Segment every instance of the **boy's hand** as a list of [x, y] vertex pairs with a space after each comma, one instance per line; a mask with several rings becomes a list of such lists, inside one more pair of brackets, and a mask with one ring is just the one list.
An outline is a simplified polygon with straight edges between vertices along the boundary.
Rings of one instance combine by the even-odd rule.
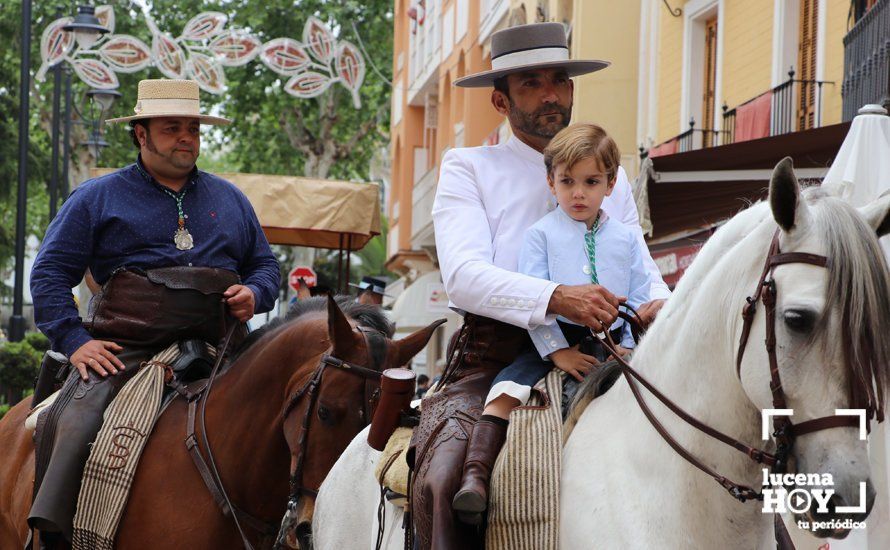
[[630, 353], [630, 349], [625, 348], [619, 345], [616, 345], [616, 353], [611, 355], [609, 359], [615, 358], [615, 354], [619, 357], [624, 357]]
[[549, 357], [556, 367], [570, 375], [580, 382], [583, 381], [584, 376], [593, 368], [599, 366], [600, 363], [594, 357], [581, 353], [578, 345], [569, 348], [565, 348], [551, 353]]

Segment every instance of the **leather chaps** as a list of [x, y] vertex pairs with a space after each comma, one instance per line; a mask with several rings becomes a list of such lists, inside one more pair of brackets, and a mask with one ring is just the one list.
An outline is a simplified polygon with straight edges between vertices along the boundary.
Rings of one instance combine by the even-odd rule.
[[526, 344], [530, 345], [527, 331], [517, 327], [482, 317], [467, 314], [462, 328], [454, 336], [449, 347], [450, 362], [446, 368], [444, 389], [424, 400], [419, 426], [414, 431], [407, 458], [413, 470], [412, 486], [410, 492], [411, 506], [418, 546], [421, 550], [465, 550], [483, 548], [484, 538], [476, 528], [461, 523], [452, 509], [452, 500], [459, 487], [467, 446], [475, 421], [481, 414], [491, 383], [500, 370], [510, 364]]
[[[93, 301], [93, 313], [84, 325], [94, 338], [117, 342], [125, 349], [117, 355], [126, 367], [124, 371], [104, 377], [90, 370], [88, 381], [83, 381], [73, 367], [55, 402], [40, 417], [35, 435], [36, 462], [34, 499], [28, 520], [29, 526], [45, 533], [59, 533], [71, 541], [73, 520], [85, 464], [102, 423], [104, 411], [119, 391], [139, 369], [140, 365], [160, 350], [179, 340], [198, 339], [217, 344], [226, 331], [225, 305], [222, 294], [230, 286], [239, 282], [238, 275], [229, 271], [209, 268], [175, 267], [145, 271], [122, 269], [116, 271]], [[242, 339], [247, 328], [241, 326]]]

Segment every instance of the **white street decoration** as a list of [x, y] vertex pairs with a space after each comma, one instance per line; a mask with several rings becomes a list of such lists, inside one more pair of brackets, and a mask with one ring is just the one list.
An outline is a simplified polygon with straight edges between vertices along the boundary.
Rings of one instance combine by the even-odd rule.
[[211, 38], [219, 34], [223, 29], [228, 19], [225, 14], [217, 12], [203, 12], [192, 18], [186, 25], [180, 38], [186, 40], [199, 41]]
[[41, 43], [42, 64], [35, 77], [42, 82], [48, 69], [57, 63], [68, 62], [80, 79], [91, 86], [100, 89], [116, 88], [118, 84], [116, 73], [134, 73], [153, 65], [165, 76], [172, 79], [193, 78], [204, 91], [221, 95], [226, 89], [225, 67], [243, 66], [258, 57], [266, 67], [278, 74], [289, 78], [283, 89], [297, 98], [317, 97], [338, 82], [351, 92], [355, 109], [361, 106], [359, 91], [365, 76], [365, 62], [357, 47], [346, 40], [339, 41], [324, 22], [313, 16], [308, 18], [303, 29], [302, 42], [288, 37], [276, 38], [263, 44], [256, 36], [242, 29], [227, 29], [228, 16], [220, 12], [201, 12], [187, 22], [178, 38], [159, 28], [150, 15], [145, 13], [145, 22], [152, 38], [150, 47], [139, 38], [124, 34], [114, 35], [115, 17], [112, 6], [104, 5], [96, 8], [96, 16], [110, 32], [99, 39], [93, 49], [83, 49], [76, 42], [72, 33], [61, 29], [73, 19], [65, 16], [52, 22], [43, 31]]
[[219, 61], [223, 66], [232, 67], [241, 66], [246, 64], [253, 60], [260, 52], [261, 42], [251, 35], [241, 31], [227, 31], [214, 39], [208, 46], [209, 50], [213, 52], [218, 57]]
[[73, 21], [71, 17], [65, 17], [54, 21], [48, 25], [42, 33], [41, 42], [41, 57], [43, 62], [37, 73], [36, 78], [39, 80], [43, 80], [48, 69], [59, 62], [64, 60], [74, 45], [75, 41], [73, 34], [62, 30], [62, 27]]
[[261, 61], [269, 68], [275, 72], [284, 76], [291, 76], [301, 71], [310, 65], [312, 61], [306, 52], [302, 44], [295, 40], [288, 38], [278, 38], [266, 43], [262, 47], [260, 55]]
[[303, 43], [308, 45], [314, 57], [324, 64], [328, 64], [331, 60], [334, 49], [334, 40], [328, 27], [315, 17], [309, 17], [304, 27], [303, 34]]
[[310, 98], [318, 96], [326, 90], [331, 84], [333, 80], [322, 74], [314, 72], [305, 72], [293, 76], [285, 85], [285, 91], [298, 98]]
[[355, 108], [358, 109], [360, 105], [359, 89], [364, 80], [365, 72], [365, 64], [357, 48], [349, 42], [341, 42], [336, 61], [337, 74], [344, 86], [348, 88], [352, 93]]
[[116, 72], [131, 73], [137, 72], [152, 64], [152, 52], [146, 44], [137, 38], [127, 35], [115, 35], [101, 46], [99, 53], [102, 59]]
[[99, 60], [91, 59], [78, 59], [73, 62], [74, 69], [79, 78], [93, 88], [100, 89], [114, 89], [118, 87], [119, 83], [116, 74], [106, 65]]
[[173, 79], [182, 79], [185, 75], [185, 55], [183, 50], [176, 41], [168, 33], [158, 33], [153, 35], [152, 52], [157, 68], [167, 77]]
[[186, 65], [189, 76], [198, 82], [199, 86], [203, 89], [215, 94], [221, 94], [225, 89], [225, 78], [222, 67], [214, 58], [200, 53], [192, 53], [188, 60]]

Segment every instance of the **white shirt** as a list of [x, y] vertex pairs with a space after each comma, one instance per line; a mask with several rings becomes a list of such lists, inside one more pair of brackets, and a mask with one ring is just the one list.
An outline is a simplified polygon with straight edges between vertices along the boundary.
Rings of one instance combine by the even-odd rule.
[[[560, 208], [556, 208], [533, 225], [526, 232], [519, 259], [519, 272], [562, 284], [572, 285], [589, 284], [591, 280], [591, 267], [586, 248], [585, 235], [588, 231], [585, 223], [574, 220]], [[595, 246], [595, 266], [598, 282], [615, 295], [626, 296], [629, 306], [636, 308], [650, 300], [650, 276], [644, 265], [641, 247], [632, 228], [610, 218], [604, 211], [594, 238]], [[555, 319], [529, 330], [532, 341], [542, 358], [556, 351], [570, 346]], [[622, 319], [618, 319], [609, 330], [624, 327], [621, 345], [627, 348], [634, 348], [634, 342], [631, 332]], [[573, 322], [560, 316], [561, 321]]]
[[[548, 187], [543, 155], [513, 136], [501, 145], [450, 149], [443, 158], [436, 196], [432, 211], [440, 269], [451, 307], [459, 311], [477, 314], [528, 329], [546, 323], [548, 302], [558, 283], [517, 273], [519, 254], [525, 231], [556, 205]], [[644, 262], [652, 280], [650, 292], [652, 299], [667, 298], [670, 293], [644, 243], [630, 186], [623, 168], [619, 170], [616, 185], [611, 195], [605, 198], [602, 207], [611, 217], [633, 228], [643, 246]]]

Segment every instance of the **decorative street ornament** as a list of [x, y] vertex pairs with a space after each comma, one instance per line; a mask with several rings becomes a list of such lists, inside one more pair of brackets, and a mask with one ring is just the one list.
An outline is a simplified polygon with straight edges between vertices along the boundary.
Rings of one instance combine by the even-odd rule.
[[45, 77], [46, 71], [53, 66], [64, 60], [75, 44], [75, 40], [73, 34], [62, 30], [63, 27], [71, 22], [74, 19], [70, 17], [64, 17], [54, 21], [48, 25], [42, 33], [41, 42], [41, 56], [43, 62], [37, 73], [36, 78], [42, 81]]
[[137, 72], [152, 64], [151, 50], [146, 44], [137, 38], [127, 35], [116, 35], [104, 43], [99, 50], [100, 57], [116, 72], [131, 73]]
[[359, 90], [365, 75], [365, 64], [357, 48], [349, 42], [343, 41], [340, 45], [336, 60], [337, 75], [343, 85], [351, 91], [355, 108], [360, 108], [360, 101]]
[[306, 52], [302, 44], [295, 40], [288, 38], [277, 38], [263, 45], [260, 54], [261, 61], [269, 68], [280, 75], [287, 76], [291, 76], [301, 71], [310, 65], [312, 61]]
[[203, 12], [192, 18], [186, 25], [179, 40], [202, 41], [213, 37], [221, 33], [228, 19], [225, 14], [217, 12]]
[[223, 66], [232, 67], [241, 66], [246, 64], [253, 60], [260, 52], [261, 42], [254, 37], [242, 31], [228, 31], [216, 37], [208, 46], [208, 49], [216, 55], [219, 61]]
[[115, 17], [113, 7], [108, 5], [104, 5], [96, 8], [95, 15], [99, 21], [101, 26], [105, 27], [108, 31], [109, 36], [115, 32]]
[[283, 87], [286, 92], [298, 98], [315, 98], [338, 82], [351, 92], [355, 109], [361, 106], [359, 91], [365, 76], [365, 62], [358, 48], [348, 41], [338, 41], [327, 25], [315, 16], [309, 17], [303, 28], [302, 42], [288, 37], [276, 38], [263, 44], [256, 36], [243, 29], [227, 29], [228, 16], [220, 12], [203, 12], [191, 18], [184, 27], [179, 37], [160, 29], [149, 14], [145, 14], [145, 22], [152, 37], [151, 47], [135, 36], [114, 34], [115, 18], [113, 6], [104, 5], [96, 8], [96, 16], [109, 33], [101, 37], [91, 49], [80, 48], [71, 33], [61, 30], [72, 18], [64, 17], [51, 22], [43, 32], [41, 43], [42, 64], [35, 77], [42, 82], [48, 69], [57, 63], [66, 62], [72, 65], [78, 77], [93, 88], [109, 89], [118, 87], [117, 73], [134, 73], [153, 65], [165, 76], [172, 79], [193, 78], [204, 91], [218, 95], [225, 91], [225, 67], [243, 66], [258, 57], [267, 68], [288, 79]]
[[158, 69], [167, 77], [171, 79], [183, 79], [185, 75], [185, 55], [183, 50], [175, 40], [168, 33], [158, 33], [153, 35], [152, 50], [153, 58]]
[[201, 88], [215, 94], [222, 94], [225, 90], [225, 76], [221, 66], [213, 57], [198, 53], [192, 53], [186, 64], [188, 75], [197, 82]]
[[314, 16], [310, 16], [304, 27], [303, 34], [303, 43], [309, 46], [310, 51], [317, 60], [326, 65], [330, 63], [334, 50], [334, 40], [327, 26]]
[[99, 90], [114, 89], [119, 86], [119, 82], [115, 73], [106, 65], [100, 61], [93, 59], [78, 59], [73, 62], [74, 69], [79, 78], [91, 87]]
[[326, 91], [333, 81], [330, 78], [322, 74], [314, 72], [303, 72], [292, 77], [285, 85], [285, 91], [294, 96], [300, 98], [310, 98], [315, 97]]

